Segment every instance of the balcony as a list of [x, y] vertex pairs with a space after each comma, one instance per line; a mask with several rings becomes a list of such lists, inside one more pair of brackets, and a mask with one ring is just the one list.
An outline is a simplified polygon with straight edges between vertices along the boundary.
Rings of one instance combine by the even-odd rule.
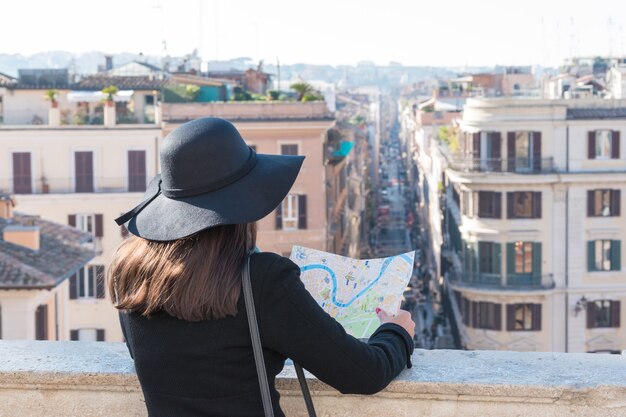
[[532, 159], [522, 158], [464, 158], [460, 156], [453, 156], [450, 161], [450, 165], [453, 170], [466, 173], [507, 173], [531, 175], [542, 174], [550, 174], [556, 172], [557, 170], [552, 157]]
[[178, 123], [205, 116], [219, 117], [234, 121], [241, 120], [333, 120], [333, 115], [329, 111], [326, 103], [322, 101], [312, 102], [270, 102], [216, 102], [194, 103], [166, 103], [162, 104], [163, 120], [172, 123]]
[[452, 283], [457, 285], [478, 287], [490, 289], [527, 290], [541, 290], [554, 288], [555, 285], [552, 274], [537, 275], [529, 274], [509, 274], [505, 275], [492, 273], [462, 272], [451, 270], [449, 278]]
[[[309, 382], [318, 416], [398, 417], [425, 416], [474, 417], [493, 416], [504, 417], [583, 416], [616, 417], [626, 415], [626, 361], [623, 355], [608, 355], [577, 353], [530, 353], [494, 351], [416, 350], [412, 358], [413, 368], [406, 370], [383, 391], [373, 396], [343, 395], [309, 375]], [[124, 344], [97, 342], [58, 342], [0, 341], [0, 416], [105, 416], [109, 417], [146, 416], [143, 398], [131, 361]], [[287, 366], [277, 379], [277, 386], [281, 394], [281, 406], [288, 416], [303, 417], [307, 415], [293, 366]]]
[[57, 194], [80, 193], [109, 193], [144, 192], [146, 188], [146, 177], [138, 177], [131, 180], [127, 177], [103, 177], [91, 176], [93, 177], [69, 178], [19, 179], [14, 181], [14, 178], [0, 178], [0, 191], [8, 192], [14, 194]]

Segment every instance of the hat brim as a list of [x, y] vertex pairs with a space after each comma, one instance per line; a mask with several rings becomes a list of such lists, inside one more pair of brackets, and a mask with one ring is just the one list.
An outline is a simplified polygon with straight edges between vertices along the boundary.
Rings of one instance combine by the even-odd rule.
[[[128, 222], [126, 226], [130, 233], [149, 240], [160, 241], [170, 241], [187, 237], [208, 228], [223, 225], [249, 223], [259, 220], [273, 211], [286, 196], [294, 183], [303, 162], [304, 156], [263, 155], [257, 154], [258, 160], [254, 168], [245, 176], [233, 183], [212, 192], [183, 198], [168, 198], [161, 193]], [[146, 198], [156, 193], [160, 177], [160, 173], [151, 182], [146, 192]]]

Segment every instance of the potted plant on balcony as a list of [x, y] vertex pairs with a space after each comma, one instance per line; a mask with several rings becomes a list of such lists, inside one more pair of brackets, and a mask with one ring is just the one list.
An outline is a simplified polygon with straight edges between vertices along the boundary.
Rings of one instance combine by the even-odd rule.
[[45, 99], [49, 101], [50, 101], [52, 109], [53, 108], [58, 108], [58, 100], [59, 91], [55, 89], [50, 89], [46, 91], [45, 95]]
[[119, 91], [118, 87], [114, 86], [115, 85], [111, 85], [102, 89], [102, 93], [106, 94], [105, 102], [107, 107], [113, 107], [114, 105], [114, 98], [115, 94]]

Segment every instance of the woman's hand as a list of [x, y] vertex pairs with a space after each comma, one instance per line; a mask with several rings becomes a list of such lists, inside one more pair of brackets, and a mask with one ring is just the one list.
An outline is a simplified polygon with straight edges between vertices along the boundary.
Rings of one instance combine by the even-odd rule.
[[405, 310], [399, 309], [397, 315], [389, 315], [383, 310], [377, 307], [376, 312], [381, 324], [388, 323], [393, 323], [398, 325], [404, 328], [409, 334], [413, 339], [415, 331], [415, 324], [411, 317], [411, 314]]

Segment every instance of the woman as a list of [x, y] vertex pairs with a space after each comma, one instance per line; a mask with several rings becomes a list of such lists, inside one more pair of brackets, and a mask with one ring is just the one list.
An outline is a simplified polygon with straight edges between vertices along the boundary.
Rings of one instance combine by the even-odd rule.
[[[247, 146], [233, 125], [221, 119], [203, 118], [184, 124], [165, 138], [161, 152], [162, 173], [151, 182], [143, 202], [117, 220], [134, 235], [120, 245], [109, 269], [109, 288], [120, 314], [122, 329], [139, 378], [150, 416], [260, 416], [263, 409], [241, 287], [242, 266], [255, 245], [256, 233], [255, 223], [276, 208], [288, 193], [305, 158], [298, 156], [258, 155]], [[414, 325], [408, 313], [403, 311], [393, 318], [382, 311], [378, 313], [382, 324], [366, 344], [349, 336], [340, 325], [320, 308], [299, 279], [299, 268], [288, 259], [271, 253], [255, 253], [250, 256], [251, 282], [275, 416], [284, 416], [279, 405], [279, 395], [274, 386], [275, 376], [283, 369], [285, 358], [291, 358], [323, 381], [344, 393], [371, 394], [383, 389], [411, 361]]]

